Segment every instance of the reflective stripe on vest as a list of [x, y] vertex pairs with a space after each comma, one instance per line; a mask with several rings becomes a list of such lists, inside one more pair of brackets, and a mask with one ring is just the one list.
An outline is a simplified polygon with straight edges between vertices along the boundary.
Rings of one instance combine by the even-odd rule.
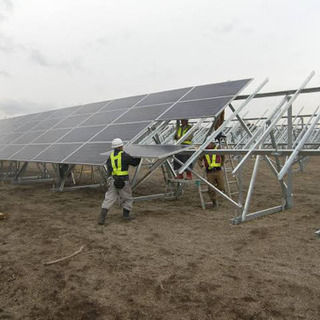
[[[128, 171], [121, 171], [122, 167], [122, 155], [123, 151], [121, 151], [115, 156], [113, 151], [110, 156], [111, 160], [111, 164], [113, 169], [112, 174], [113, 175], [119, 176], [123, 176], [128, 175]], [[117, 160], [117, 164], [116, 166], [116, 162]]]
[[[188, 132], [191, 128], [191, 125], [188, 125], [182, 132], [182, 126], [179, 126], [177, 133], [178, 139], [178, 140], [187, 133], [187, 130]], [[186, 140], [183, 141], [182, 144], [190, 144], [192, 143], [191, 140], [186, 139]]]
[[[220, 161], [218, 162], [216, 162], [217, 158], [217, 155], [216, 154], [212, 154], [212, 159], [211, 161], [210, 156], [209, 154], [205, 154], [205, 157], [208, 164], [208, 169], [210, 170], [214, 168], [220, 167], [222, 166], [221, 161], [221, 158], [218, 154], [218, 158]], [[217, 149], [217, 147], [213, 148], [216, 149]]]

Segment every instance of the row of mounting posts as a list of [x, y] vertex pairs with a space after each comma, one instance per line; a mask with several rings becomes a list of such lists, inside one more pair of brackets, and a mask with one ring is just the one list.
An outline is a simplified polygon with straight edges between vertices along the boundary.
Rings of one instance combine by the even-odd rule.
[[274, 128], [275, 126], [281, 118], [284, 113], [290, 108], [298, 96], [300, 92], [308, 83], [314, 75], [314, 70], [307, 78], [300, 87], [279, 112], [272, 121], [269, 126], [253, 145], [234, 170], [232, 174], [236, 174], [240, 167], [244, 165], [251, 155], [253, 151], [259, 147]]

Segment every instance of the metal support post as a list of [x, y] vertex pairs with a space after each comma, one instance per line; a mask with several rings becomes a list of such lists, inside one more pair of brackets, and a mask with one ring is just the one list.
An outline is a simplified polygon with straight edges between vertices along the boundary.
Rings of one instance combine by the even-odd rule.
[[24, 162], [22, 166], [16, 174], [13, 180], [15, 182], [19, 182], [17, 181], [21, 180], [21, 177], [25, 172], [28, 166], [28, 162]]
[[249, 210], [252, 194], [254, 190], [255, 183], [258, 171], [260, 160], [260, 156], [259, 154], [256, 158], [254, 167], [248, 190], [246, 199], [242, 214], [241, 219], [243, 223], [246, 219], [246, 216]]

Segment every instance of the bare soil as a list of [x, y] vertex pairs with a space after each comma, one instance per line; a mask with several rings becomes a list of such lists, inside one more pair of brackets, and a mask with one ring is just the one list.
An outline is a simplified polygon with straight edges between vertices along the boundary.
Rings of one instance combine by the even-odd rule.
[[[106, 319], [110, 320], [131, 319], [191, 319], [320, 319], [320, 240], [314, 233], [320, 226], [319, 188], [320, 174], [319, 169], [320, 159], [312, 158], [304, 173], [294, 172], [294, 208], [235, 226], [229, 223], [235, 214], [234, 209], [223, 199], [218, 210], [201, 210], [196, 187], [190, 183], [179, 200], [138, 202], [134, 204], [134, 213], [137, 219], [131, 222], [122, 221], [120, 208], [111, 208], [106, 226], [98, 226], [97, 221], [104, 194], [102, 190], [79, 190], [74, 192], [54, 193], [49, 191], [51, 185], [13, 185], [6, 183], [0, 184], [0, 212], [6, 213], [8, 219], [0, 220], [0, 319]], [[280, 188], [266, 164], [262, 163], [256, 187], [251, 211], [281, 205]], [[137, 195], [164, 192], [164, 186], [161, 180], [161, 175], [157, 173], [138, 188]], [[81, 253], [65, 261], [48, 266], [43, 263], [69, 255], [78, 250], [82, 245], [86, 246]], [[246, 170], [244, 174], [248, 181], [250, 170]]]

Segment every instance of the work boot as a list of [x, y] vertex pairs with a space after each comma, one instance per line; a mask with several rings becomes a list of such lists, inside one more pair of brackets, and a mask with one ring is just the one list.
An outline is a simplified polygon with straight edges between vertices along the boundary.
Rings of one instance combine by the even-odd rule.
[[127, 221], [133, 220], [136, 218], [128, 215], [130, 215], [130, 211], [124, 208], [123, 209], [123, 219]]
[[188, 180], [192, 180], [192, 175], [191, 171], [187, 171], [187, 177], [184, 179]]
[[177, 179], [183, 179], [183, 174], [179, 174], [174, 178]]
[[219, 206], [219, 205], [217, 200], [213, 200], [212, 205], [213, 203], [213, 209], [217, 209]]
[[106, 217], [108, 210], [109, 209], [102, 208], [101, 211], [100, 216], [98, 222], [99, 225], [104, 225]]

